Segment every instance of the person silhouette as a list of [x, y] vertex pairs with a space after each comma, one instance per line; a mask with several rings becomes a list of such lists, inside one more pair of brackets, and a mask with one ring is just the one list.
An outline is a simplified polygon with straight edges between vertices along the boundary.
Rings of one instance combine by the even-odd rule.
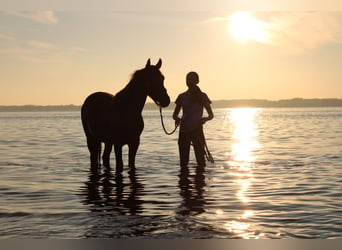
[[[202, 92], [200, 88], [197, 86], [199, 82], [199, 76], [196, 72], [192, 71], [186, 75], [186, 82], [188, 90], [180, 94], [175, 101], [176, 105], [173, 114], [173, 118], [175, 121], [176, 125], [180, 124], [180, 128], [178, 142], [181, 167], [187, 167], [189, 161], [190, 147], [191, 143], [193, 144], [197, 165], [201, 167], [205, 167], [205, 140], [203, 130], [203, 124], [208, 121], [214, 118], [214, 115], [211, 106], [211, 102], [206, 93]], [[208, 115], [207, 117], [203, 117], [203, 110], [205, 109]], [[182, 109], [182, 116], [180, 119], [179, 114]]]

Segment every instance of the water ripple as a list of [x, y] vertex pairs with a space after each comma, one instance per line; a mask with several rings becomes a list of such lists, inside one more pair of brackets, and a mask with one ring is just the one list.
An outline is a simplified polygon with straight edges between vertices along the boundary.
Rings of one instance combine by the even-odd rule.
[[[342, 135], [342, 109], [326, 108], [322, 109], [225, 109], [215, 110], [215, 119], [204, 126], [208, 146], [215, 160], [215, 164], [210, 164], [204, 169], [197, 169], [192, 156], [188, 171], [181, 171], [178, 165], [177, 133], [169, 137], [163, 134], [157, 111], [150, 111], [145, 118], [145, 126], [138, 154], [136, 171], [131, 171], [126, 165], [122, 173], [116, 173], [114, 165], [110, 172], [102, 170], [100, 174], [91, 173], [89, 166], [89, 156], [78, 113], [71, 112], [59, 113], [0, 113], [0, 197], [2, 201], [0, 208], [1, 238], [139, 238], [156, 239], [191, 238], [276, 238], [322, 238], [327, 239], [342, 238], [341, 221], [342, 143], [338, 135]], [[167, 111], [163, 114], [171, 119], [172, 111]], [[123, 155], [127, 161], [127, 148]]]

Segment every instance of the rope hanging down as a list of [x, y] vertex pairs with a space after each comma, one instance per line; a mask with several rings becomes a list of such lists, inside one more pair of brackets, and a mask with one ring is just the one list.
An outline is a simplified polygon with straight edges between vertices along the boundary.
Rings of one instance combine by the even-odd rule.
[[208, 161], [212, 163], [214, 163], [214, 159], [210, 152], [208, 148], [205, 140], [204, 139], [205, 151], [205, 156], [207, 160]]
[[[159, 110], [160, 114], [161, 122], [164, 132], [168, 135], [172, 135], [177, 129], [179, 125], [179, 124], [176, 125], [174, 129], [170, 132], [167, 131], [164, 124], [162, 112], [162, 109], [159, 105]], [[214, 159], [209, 150], [206, 143], [205, 137], [203, 138], [204, 140], [205, 152], [205, 156], [207, 160], [208, 161], [212, 163], [214, 163]]]
[[176, 125], [174, 129], [175, 130], [173, 130], [170, 132], [167, 131], [165, 127], [163, 119], [162, 110], [161, 106], [159, 106], [159, 110], [160, 114], [161, 122], [164, 132], [168, 135], [172, 135], [177, 129], [179, 125], [179, 124]]

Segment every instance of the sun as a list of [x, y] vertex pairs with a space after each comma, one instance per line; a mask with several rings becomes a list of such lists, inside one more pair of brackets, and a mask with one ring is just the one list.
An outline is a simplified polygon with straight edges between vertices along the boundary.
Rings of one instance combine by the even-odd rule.
[[253, 40], [259, 42], [265, 42], [267, 39], [267, 32], [265, 28], [265, 23], [257, 19], [247, 12], [237, 12], [233, 14], [232, 14], [229, 19], [229, 30], [231, 34], [234, 38], [238, 40], [243, 41]]

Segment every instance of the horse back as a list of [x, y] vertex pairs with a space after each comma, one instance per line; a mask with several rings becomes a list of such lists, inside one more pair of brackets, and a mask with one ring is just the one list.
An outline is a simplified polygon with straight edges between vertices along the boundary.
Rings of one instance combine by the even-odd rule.
[[126, 144], [130, 141], [139, 138], [144, 126], [141, 114], [133, 113], [126, 109], [126, 106], [121, 104], [116, 97], [111, 94], [103, 92], [96, 92], [87, 97], [82, 107], [81, 114], [83, 127], [87, 137], [91, 136], [103, 142], [108, 142], [113, 143], [118, 142], [122, 144]]

